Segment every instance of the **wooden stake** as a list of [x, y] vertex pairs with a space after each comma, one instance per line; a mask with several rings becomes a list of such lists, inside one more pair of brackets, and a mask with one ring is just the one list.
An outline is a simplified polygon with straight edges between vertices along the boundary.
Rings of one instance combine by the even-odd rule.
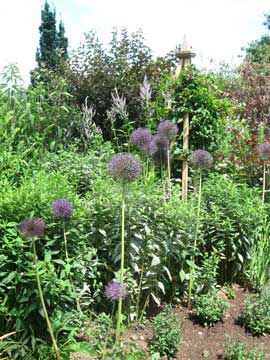
[[[187, 66], [191, 65], [191, 60], [195, 55], [196, 54], [189, 50], [187, 44], [186, 37], [184, 36], [183, 42], [181, 47], [181, 51], [176, 55], [179, 59], [179, 63], [176, 70], [175, 75], [176, 76], [178, 76], [183, 69]], [[183, 160], [182, 165], [182, 200], [186, 201], [187, 200], [188, 190], [188, 164], [187, 160]], [[189, 115], [187, 112], [184, 116], [183, 123], [183, 148], [184, 152], [187, 152], [189, 148]]]

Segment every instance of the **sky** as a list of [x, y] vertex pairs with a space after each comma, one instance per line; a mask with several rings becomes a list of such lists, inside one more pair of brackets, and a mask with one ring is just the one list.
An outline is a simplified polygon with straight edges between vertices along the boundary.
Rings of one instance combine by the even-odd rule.
[[[226, 62], [236, 66], [240, 61], [241, 48], [245, 46], [250, 42], [259, 38], [266, 33], [266, 29], [262, 24], [264, 20], [264, 13], [270, 12], [270, 4], [268, 0], [114, 0], [48, 0], [49, 4], [56, 8], [57, 20], [63, 20], [71, 49], [75, 49], [83, 40], [83, 33], [94, 29], [97, 33], [100, 40], [106, 45], [109, 41], [113, 26], [119, 28], [126, 26], [130, 32], [135, 31], [141, 28], [144, 33], [147, 45], [153, 50], [155, 55], [164, 55], [181, 43], [185, 34], [188, 44], [197, 55], [194, 61], [199, 67], [210, 67], [222, 62]], [[25, 80], [29, 80], [29, 71], [35, 67], [35, 55], [39, 40], [39, 30], [41, 11], [45, 0], [0, 0], [0, 73], [4, 66], [13, 63], [17, 64]]]

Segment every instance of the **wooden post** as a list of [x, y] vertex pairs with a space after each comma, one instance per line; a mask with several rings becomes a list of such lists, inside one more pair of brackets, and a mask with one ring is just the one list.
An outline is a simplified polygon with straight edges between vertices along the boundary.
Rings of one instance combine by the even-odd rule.
[[[188, 66], [191, 65], [191, 60], [196, 54], [192, 52], [188, 49], [186, 38], [185, 35], [183, 41], [181, 48], [181, 49], [177, 54], [179, 61], [175, 74], [175, 76], [178, 76], [183, 69]], [[183, 160], [182, 165], [182, 200], [186, 201], [187, 200], [188, 190], [188, 162], [185, 160]], [[183, 123], [183, 148], [184, 152], [188, 151], [189, 147], [189, 115], [187, 112], [184, 116]]]

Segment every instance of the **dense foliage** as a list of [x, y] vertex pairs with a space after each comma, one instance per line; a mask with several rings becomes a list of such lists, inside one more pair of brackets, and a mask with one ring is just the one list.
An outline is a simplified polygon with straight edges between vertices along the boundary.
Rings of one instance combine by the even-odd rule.
[[[55, 47], [60, 47], [65, 60], [53, 68], [55, 59], [50, 59], [45, 67], [40, 66], [45, 52], [45, 32], [41, 37], [39, 61], [41, 80], [25, 89], [15, 65], [6, 66], [0, 89], [0, 356], [16, 360], [53, 359], [54, 353], [46, 323], [50, 322], [62, 359], [68, 359], [70, 351], [82, 351], [104, 359], [142, 359], [147, 356], [133, 344], [126, 345], [114, 340], [116, 322], [117, 341], [128, 326], [142, 324], [150, 311], [171, 302], [191, 303], [203, 324], [211, 325], [224, 318], [228, 305], [215, 295], [218, 287], [236, 281], [260, 292], [265, 289], [269, 280], [269, 198], [267, 190], [269, 183], [269, 155], [269, 136], [265, 127], [268, 123], [268, 78], [266, 68], [256, 74], [256, 65], [245, 65], [239, 76], [226, 78], [199, 70], [192, 66], [186, 68], [177, 77], [171, 76], [175, 65], [175, 54], [154, 60], [150, 48], [146, 46], [141, 31], [129, 35], [126, 29], [114, 32], [107, 51], [93, 32], [86, 34], [85, 43], [67, 60], [67, 43], [62, 22]], [[172, 356], [177, 352], [182, 327], [170, 305], [165, 307], [153, 320], [153, 338], [148, 350], [155, 356]], [[269, 299], [264, 296], [246, 301], [241, 318], [248, 329], [257, 334], [268, 332]], [[189, 159], [190, 169], [188, 200], [182, 202], [179, 159]], [[182, 151], [182, 119], [187, 112], [190, 117], [190, 154]], [[30, 225], [36, 217], [45, 227], [45, 235], [35, 239]], [[241, 358], [246, 349], [238, 345], [226, 352], [227, 359]], [[45, 1], [42, 30], [50, 14], [56, 37], [55, 16]], [[26, 223], [31, 237], [25, 238], [22, 229]], [[45, 307], [49, 315], [45, 322]], [[44, 295], [42, 304], [40, 286]], [[86, 336], [87, 342], [82, 341], [81, 336]]]

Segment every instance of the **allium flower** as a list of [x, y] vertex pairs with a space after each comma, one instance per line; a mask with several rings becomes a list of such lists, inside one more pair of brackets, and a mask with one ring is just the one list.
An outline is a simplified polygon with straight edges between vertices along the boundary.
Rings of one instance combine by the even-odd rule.
[[136, 129], [131, 135], [131, 143], [141, 150], [144, 147], [150, 142], [152, 141], [153, 137], [150, 130], [143, 128], [139, 127], [141, 128]]
[[257, 154], [258, 159], [265, 161], [270, 160], [270, 144], [268, 143], [261, 143], [263, 144], [258, 144], [255, 148], [256, 156]]
[[208, 152], [204, 150], [195, 150], [191, 155], [189, 160], [190, 160], [191, 165], [196, 169], [206, 170], [210, 168], [212, 166], [213, 160], [212, 155]]
[[115, 155], [114, 156], [109, 165], [109, 172], [112, 177], [116, 180], [121, 180], [127, 182], [133, 181], [134, 180], [139, 177], [139, 176], [141, 172], [141, 165], [138, 159], [131, 154], [127, 153], [119, 153]]
[[141, 147], [141, 152], [144, 154], [152, 156], [155, 152], [157, 152], [158, 149], [156, 144], [155, 141], [152, 140]]
[[72, 214], [73, 209], [72, 205], [68, 200], [64, 199], [58, 199], [51, 204], [52, 213], [57, 217], [63, 219], [69, 218]]
[[120, 299], [124, 299], [127, 295], [126, 285], [125, 284], [121, 285], [122, 284], [114, 280], [112, 280], [105, 288], [105, 289], [104, 293], [106, 298], [110, 301], [115, 301]]
[[44, 221], [42, 219], [33, 217], [31, 217], [22, 221], [22, 222], [18, 227], [19, 230], [23, 237], [40, 237], [44, 235], [45, 229], [46, 226]]
[[167, 138], [168, 141], [172, 141], [176, 136], [178, 132], [178, 128], [176, 124], [169, 120], [163, 120], [165, 121], [161, 121], [158, 126], [157, 129], [158, 134], [166, 138]]

